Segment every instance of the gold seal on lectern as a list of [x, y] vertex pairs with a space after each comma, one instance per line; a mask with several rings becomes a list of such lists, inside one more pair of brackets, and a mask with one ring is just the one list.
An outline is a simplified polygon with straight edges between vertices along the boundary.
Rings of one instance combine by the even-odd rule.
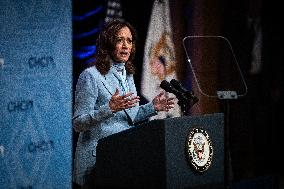
[[204, 129], [198, 128], [194, 128], [190, 130], [186, 140], [186, 154], [190, 164], [194, 169], [195, 170], [199, 172], [203, 172], [207, 170], [210, 166], [212, 162], [213, 152], [213, 148], [212, 143], [208, 134]]

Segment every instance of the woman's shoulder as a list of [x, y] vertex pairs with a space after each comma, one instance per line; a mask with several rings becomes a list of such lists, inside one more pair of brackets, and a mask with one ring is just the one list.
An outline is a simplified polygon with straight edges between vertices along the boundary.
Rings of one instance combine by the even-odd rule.
[[102, 76], [95, 66], [90, 66], [92, 67], [89, 67], [82, 71], [79, 77], [79, 79], [83, 79], [84, 80], [88, 79], [92, 80], [96, 80], [102, 77]]
[[98, 78], [102, 76], [100, 72], [97, 70], [96, 66], [92, 66], [90, 67], [89, 67], [82, 71], [83, 72], [79, 75], [84, 76], [89, 76], [93, 77]]
[[97, 70], [96, 66], [92, 66], [87, 68], [81, 73], [84, 74], [99, 75], [101, 75], [99, 71]]

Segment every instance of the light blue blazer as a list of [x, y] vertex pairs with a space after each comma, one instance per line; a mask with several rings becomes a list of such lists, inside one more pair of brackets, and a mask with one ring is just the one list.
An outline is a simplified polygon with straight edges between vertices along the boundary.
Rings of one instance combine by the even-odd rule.
[[[144, 105], [135, 107], [114, 113], [110, 110], [109, 103], [111, 97], [115, 92], [116, 88], [120, 89], [119, 81], [117, 78], [117, 72], [112, 66], [110, 70], [105, 76], [99, 73], [95, 66], [93, 66], [85, 70], [81, 73], [76, 85], [75, 98], [73, 124], [74, 131], [80, 132], [77, 143], [74, 161], [73, 181], [82, 186], [85, 182], [84, 178], [94, 167], [96, 160], [96, 148], [98, 140], [102, 138], [127, 129], [131, 127], [129, 123], [133, 123], [145, 120], [150, 117], [156, 114], [152, 101]], [[136, 88], [134, 82], [133, 75], [127, 75], [127, 80], [130, 92], [133, 92], [136, 96], [137, 94]]]

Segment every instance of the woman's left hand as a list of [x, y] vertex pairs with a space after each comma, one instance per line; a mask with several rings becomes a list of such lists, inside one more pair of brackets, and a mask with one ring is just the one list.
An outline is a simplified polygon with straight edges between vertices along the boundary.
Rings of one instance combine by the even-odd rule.
[[175, 106], [173, 106], [174, 104], [174, 98], [170, 98], [166, 96], [164, 91], [162, 92], [155, 97], [152, 102], [153, 102], [155, 110], [158, 111], [165, 111], [167, 112]]

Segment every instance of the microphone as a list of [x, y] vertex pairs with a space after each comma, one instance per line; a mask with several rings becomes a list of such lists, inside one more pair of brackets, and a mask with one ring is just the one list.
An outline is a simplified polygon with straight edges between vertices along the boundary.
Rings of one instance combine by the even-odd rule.
[[172, 93], [177, 97], [178, 101], [178, 105], [180, 105], [181, 109], [184, 114], [186, 114], [191, 107], [197, 102], [200, 100], [195, 96], [194, 96], [192, 92], [189, 91], [182, 87], [182, 86], [177, 80], [173, 79], [170, 82], [170, 84], [168, 81], [164, 80], [161, 82], [160, 87], [166, 91], [170, 93]]
[[186, 93], [189, 91], [184, 88], [182, 86], [180, 82], [174, 79], [173, 78], [170, 82], [170, 84], [178, 90], [182, 92], [182, 93]]
[[173, 78], [170, 82], [171, 85], [186, 96], [189, 100], [193, 100], [194, 104], [195, 103], [200, 100], [194, 95], [194, 94], [183, 87], [180, 82], [174, 79]]
[[180, 100], [184, 102], [188, 101], [187, 97], [182, 92], [178, 90], [174, 87], [173, 86], [172, 84], [165, 80], [163, 80], [160, 85], [161, 88], [170, 93], [173, 93], [178, 99], [179, 100]]

